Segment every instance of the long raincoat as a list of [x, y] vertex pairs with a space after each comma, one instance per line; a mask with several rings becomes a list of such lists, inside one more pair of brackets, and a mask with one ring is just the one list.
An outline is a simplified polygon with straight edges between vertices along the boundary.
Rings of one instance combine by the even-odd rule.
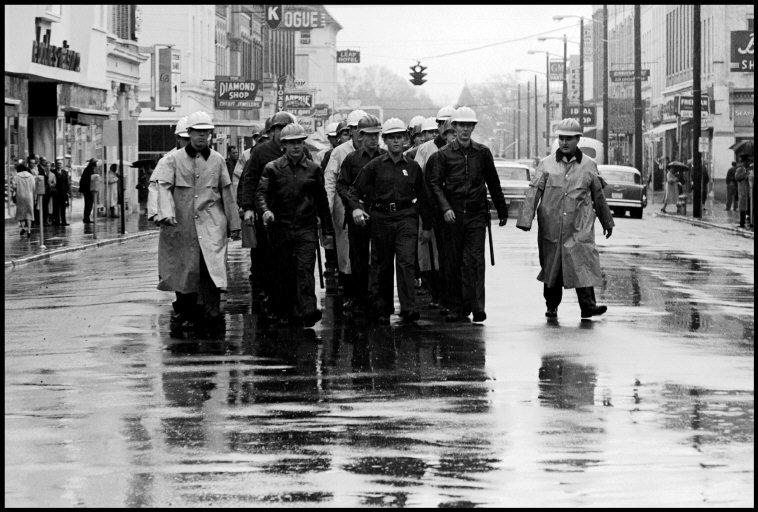
[[738, 165], [735, 175], [735, 180], [737, 181], [738, 191], [738, 203], [739, 211], [748, 211], [749, 207], [752, 176], [745, 164], [742, 163]]
[[[431, 239], [427, 242], [423, 242], [421, 236], [421, 231], [419, 231], [419, 237], [417, 247], [417, 257], [420, 271], [440, 270], [439, 253], [438, 249], [437, 234], [436, 230], [431, 230]], [[436, 143], [434, 139], [422, 143], [419, 147], [414, 159], [420, 166], [425, 176], [426, 174], [426, 165], [430, 156], [438, 151], [439, 147]], [[425, 190], [431, 203], [434, 204], [434, 200], [425, 186]], [[431, 257], [433, 254], [434, 259], [433, 268]], [[426, 182], [426, 176], [424, 181]]]
[[227, 288], [227, 227], [231, 230], [240, 229], [240, 220], [224, 158], [217, 151], [209, 150], [207, 159], [199, 152], [195, 152], [188, 146], [180, 150], [172, 150], [159, 161], [151, 177], [148, 205], [148, 219], [159, 220], [174, 217], [178, 224], [174, 226], [162, 225], [160, 229], [159, 246], [159, 280], [158, 289], [183, 293], [198, 292], [201, 253], [214, 284], [219, 288]]
[[[597, 166], [591, 158], [584, 157], [579, 150], [567, 164], [563, 159], [559, 160], [556, 153], [542, 159], [537, 169], [537, 176], [532, 180], [517, 222], [517, 227], [531, 228], [536, 209], [538, 221], [538, 244], [541, 269], [537, 279], [552, 287], [562, 284], [564, 288], [578, 288], [602, 285], [599, 257], [595, 244], [594, 224], [597, 215], [604, 229], [612, 228], [614, 223], [603, 193], [603, 183], [597, 172]], [[557, 283], [557, 277], [562, 267], [563, 283]]]
[[339, 271], [347, 274], [351, 273], [349, 254], [349, 250], [348, 231], [344, 224], [345, 218], [345, 212], [343, 203], [338, 197], [336, 190], [336, 184], [341, 168], [342, 163], [347, 155], [356, 150], [352, 140], [348, 140], [335, 148], [332, 152], [324, 174], [325, 188], [331, 212], [335, 234], [335, 241], [337, 253]]
[[35, 182], [35, 177], [28, 171], [23, 171], [17, 173], [12, 182], [13, 190], [16, 200], [16, 208], [15, 219], [19, 221], [27, 220], [32, 222], [34, 218], [34, 207], [35, 191], [36, 187]]

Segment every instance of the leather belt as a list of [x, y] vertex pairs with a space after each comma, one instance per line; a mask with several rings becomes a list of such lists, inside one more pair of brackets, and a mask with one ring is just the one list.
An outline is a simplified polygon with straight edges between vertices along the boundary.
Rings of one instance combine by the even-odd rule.
[[377, 202], [373, 203], [372, 208], [385, 212], [393, 213], [397, 211], [410, 208], [416, 206], [416, 201], [415, 199], [411, 201], [402, 201], [386, 203]]

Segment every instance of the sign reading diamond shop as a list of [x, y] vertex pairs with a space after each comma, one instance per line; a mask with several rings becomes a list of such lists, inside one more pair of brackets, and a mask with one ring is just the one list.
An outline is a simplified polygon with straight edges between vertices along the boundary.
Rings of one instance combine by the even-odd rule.
[[336, 61], [338, 63], [360, 63], [360, 51], [347, 49], [345, 50], [337, 50]]
[[260, 108], [262, 104], [262, 98], [258, 97], [258, 93], [260, 89], [260, 82], [255, 80], [245, 80], [235, 76], [216, 76], [215, 105], [216, 109], [235, 109]]

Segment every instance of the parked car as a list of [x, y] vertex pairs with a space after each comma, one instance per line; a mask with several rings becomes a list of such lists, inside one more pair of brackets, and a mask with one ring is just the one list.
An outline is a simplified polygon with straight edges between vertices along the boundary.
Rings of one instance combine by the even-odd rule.
[[[494, 159], [495, 166], [506, 202], [509, 206], [515, 203], [523, 203], [527, 191], [530, 183], [532, 172], [528, 166], [516, 161], [508, 160]], [[495, 208], [488, 193], [488, 203], [491, 209]]]
[[632, 218], [642, 219], [643, 210], [647, 204], [647, 188], [643, 185], [640, 171], [633, 167], [614, 165], [598, 165], [598, 173], [607, 183], [603, 190], [607, 203], [614, 214], [624, 215], [627, 210]]

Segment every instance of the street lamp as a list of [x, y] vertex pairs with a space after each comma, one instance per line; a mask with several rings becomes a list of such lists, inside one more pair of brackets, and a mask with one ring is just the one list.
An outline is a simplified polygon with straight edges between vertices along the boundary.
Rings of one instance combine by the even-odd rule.
[[[572, 14], [567, 15], [561, 15], [553, 16], [554, 21], [560, 21], [565, 18], [579, 18], [579, 126], [584, 130], [584, 124], [583, 120], [584, 116], [584, 22], [585, 18], [583, 16], [579, 16]], [[603, 111], [604, 113], [607, 100], [603, 98]], [[608, 92], [608, 88], [605, 88], [603, 94], [607, 96]], [[606, 65], [605, 74], [608, 75], [608, 69]], [[603, 125], [603, 130], [607, 130], [607, 126]], [[608, 34], [606, 34], [604, 38], [608, 39]], [[591, 21], [595, 20], [587, 20]]]
[[556, 55], [546, 51], [534, 50], [528, 50], [527, 54], [545, 53], [546, 62], [546, 68], [545, 72], [546, 78], [546, 105], [545, 109], [546, 115], [545, 138], [546, 144], [546, 150], [549, 155], [550, 152], [550, 134], [549, 136], [550, 128], [550, 102], [549, 91], [550, 83], [549, 60], [550, 55]]
[[562, 102], [562, 117], [565, 118], [567, 117], [567, 102], [568, 104], [567, 79], [566, 77], [567, 73], [567, 38], [565, 33], [561, 38], [553, 37], [539, 37], [537, 41], [544, 41], [550, 39], [557, 39], [563, 41], [563, 79]]

